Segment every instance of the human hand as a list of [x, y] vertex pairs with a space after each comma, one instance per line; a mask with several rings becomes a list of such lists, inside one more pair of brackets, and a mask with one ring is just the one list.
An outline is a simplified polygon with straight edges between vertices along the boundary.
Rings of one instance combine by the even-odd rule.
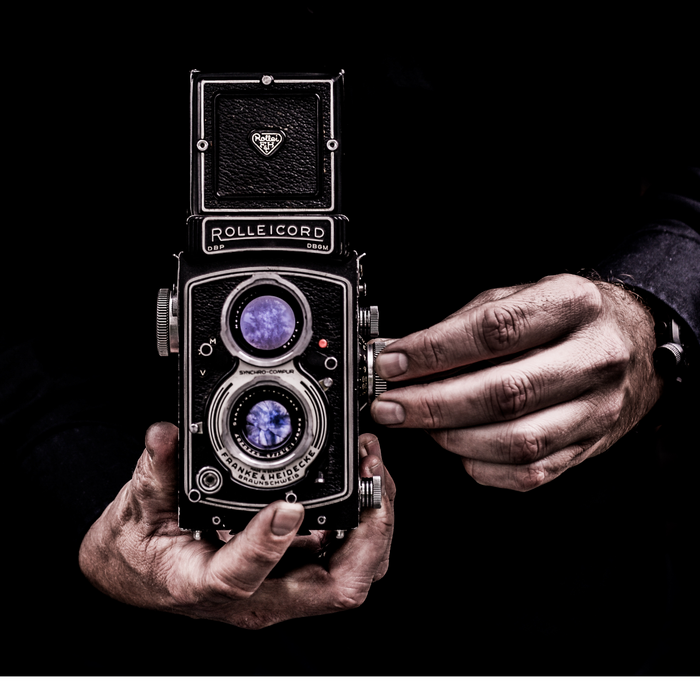
[[[244, 628], [257, 629], [288, 619], [333, 612], [357, 607], [365, 600], [371, 584], [387, 572], [393, 525], [394, 483], [383, 465], [378, 439], [368, 433], [360, 436], [361, 476], [383, 476], [384, 491], [381, 509], [364, 510], [359, 528], [348, 533], [340, 548], [322, 559], [317, 556], [330, 534], [319, 530], [306, 537], [296, 537], [305, 510], [300, 503], [274, 502], [259, 512], [243, 531], [225, 543], [197, 541], [179, 529], [177, 519], [176, 458], [177, 428], [169, 423], [156, 423], [146, 432], [146, 447], [137, 464], [134, 475], [85, 536], [80, 551], [81, 570], [99, 590], [123, 602], [137, 606], [225, 622]], [[268, 576], [289, 548], [312, 550], [307, 562], [277, 577]]]
[[654, 370], [652, 355], [655, 348], [654, 320], [633, 294], [617, 286], [566, 274], [547, 277], [536, 283], [486, 291], [457, 312], [436, 325], [392, 342], [377, 358], [375, 369], [381, 377], [394, 381], [412, 380], [490, 360], [487, 366], [468, 373], [423, 384], [390, 389], [373, 402], [370, 412], [377, 423], [398, 427], [427, 429], [442, 447], [460, 456], [467, 472], [480, 484], [526, 491], [552, 480], [570, 467], [606, 450], [629, 430], [650, 410], [661, 394], [662, 382]]

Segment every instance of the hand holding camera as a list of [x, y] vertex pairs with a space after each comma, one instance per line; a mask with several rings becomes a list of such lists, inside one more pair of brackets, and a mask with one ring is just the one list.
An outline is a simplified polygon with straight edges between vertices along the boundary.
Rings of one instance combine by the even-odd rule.
[[[146, 434], [146, 446], [132, 478], [89, 531], [81, 546], [80, 561], [82, 570], [97, 589], [125, 603], [200, 618], [216, 620], [255, 630], [291, 618], [328, 613], [358, 606], [363, 602], [373, 581], [380, 579], [386, 573], [393, 526], [394, 483], [383, 465], [377, 438], [367, 434], [360, 436], [361, 473], [367, 478], [381, 476], [385, 487], [381, 509], [368, 509], [359, 527], [348, 534], [341, 547], [323, 556], [323, 546], [329, 539], [329, 532], [316, 532], [306, 537], [295, 537], [305, 512], [301, 505], [277, 501], [260, 511], [244, 530], [224, 544], [215, 537], [194, 541], [190, 534], [180, 530], [177, 519], [177, 429], [170, 423], [153, 424]], [[273, 568], [294, 548], [304, 548], [306, 563], [276, 576]]]
[[652, 357], [655, 346], [653, 318], [632, 294], [617, 286], [572, 275], [556, 275], [528, 285], [486, 291], [439, 324], [390, 343], [374, 364], [378, 374], [391, 382], [430, 377], [438, 373], [460, 371], [460, 375], [386, 391], [372, 405], [372, 415], [377, 423], [399, 427], [426, 429], [443, 448], [460, 456], [467, 472], [480, 484], [527, 491], [555, 478], [566, 469], [604, 451], [626, 433], [650, 410], [661, 394], [662, 381], [655, 372]]
[[81, 569], [98, 590], [129, 604], [230, 623], [244, 628], [259, 628], [292, 618], [332, 612], [361, 605], [372, 583], [386, 573], [393, 528], [394, 483], [383, 466], [377, 438], [359, 434], [358, 412], [370, 401], [372, 351], [365, 342], [377, 334], [377, 308], [358, 306], [365, 291], [360, 256], [348, 246], [340, 203], [342, 75], [203, 74], [191, 72], [191, 199], [187, 246], [178, 255], [177, 283], [159, 291], [157, 313], [158, 354], [179, 356], [179, 429], [168, 422], [152, 425], [134, 475], [83, 539], [80, 556]]

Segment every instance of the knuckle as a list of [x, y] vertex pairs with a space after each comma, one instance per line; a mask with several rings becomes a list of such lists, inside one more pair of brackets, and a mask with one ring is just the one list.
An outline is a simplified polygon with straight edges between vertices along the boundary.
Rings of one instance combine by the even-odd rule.
[[559, 289], [564, 293], [564, 303], [569, 305], [573, 313], [578, 316], [582, 315], [586, 318], [595, 318], [604, 310], [604, 298], [598, 286], [592, 281], [578, 275], [562, 274], [554, 277], [559, 284]]
[[420, 364], [429, 370], [436, 370], [442, 366], [442, 362], [445, 355], [445, 344], [439, 333], [433, 329], [429, 329], [427, 332], [420, 334], [419, 339], [413, 352], [416, 358]]
[[567, 274], [562, 274], [543, 278], [538, 283], [548, 283], [557, 285], [553, 298], [571, 325], [576, 326], [594, 319], [603, 313], [605, 304], [603, 295], [595, 282], [577, 275]]
[[527, 411], [528, 403], [534, 398], [535, 390], [535, 384], [532, 378], [523, 373], [514, 373], [501, 376], [492, 386], [490, 399], [492, 408], [495, 414], [503, 419], [509, 419], [517, 417]]
[[574, 275], [567, 275], [565, 276], [570, 282], [569, 287], [571, 291], [571, 297], [572, 305], [579, 311], [584, 313], [588, 316], [596, 316], [602, 312], [604, 305], [603, 297], [599, 289], [594, 282], [585, 278]]
[[592, 282], [588, 280], [582, 280], [583, 283], [578, 286], [580, 290], [579, 295], [580, 302], [583, 306], [591, 315], [596, 316], [602, 313], [604, 306], [604, 301], [603, 296], [599, 288]]
[[519, 469], [515, 476], [515, 485], [514, 490], [521, 492], [526, 492], [534, 489], [546, 482], [547, 478], [547, 470], [542, 466], [528, 465]]
[[485, 308], [481, 325], [481, 336], [485, 345], [490, 352], [500, 354], [515, 346], [522, 335], [527, 319], [525, 311], [517, 306], [492, 305]]
[[422, 427], [429, 430], [445, 427], [444, 418], [445, 418], [441, 402], [439, 393], [432, 389], [426, 389], [420, 393], [417, 400], [416, 415], [420, 415]]
[[508, 444], [508, 458], [510, 463], [517, 464], [528, 464], [536, 461], [544, 456], [547, 441], [545, 432], [532, 426], [528, 426], [513, 431]]
[[352, 587], [337, 588], [332, 598], [331, 603], [334, 611], [345, 611], [358, 608], [363, 604], [367, 597], [368, 591], [359, 589]]
[[621, 395], [617, 394], [610, 398], [601, 406], [597, 412], [598, 423], [601, 428], [606, 432], [613, 428], [620, 420], [623, 410], [624, 399]]
[[325, 586], [328, 586], [329, 594], [327, 601], [330, 612], [340, 612], [358, 608], [364, 603], [368, 595], [373, 578], [374, 571], [372, 575], [364, 576], [345, 576], [340, 577], [326, 574]]

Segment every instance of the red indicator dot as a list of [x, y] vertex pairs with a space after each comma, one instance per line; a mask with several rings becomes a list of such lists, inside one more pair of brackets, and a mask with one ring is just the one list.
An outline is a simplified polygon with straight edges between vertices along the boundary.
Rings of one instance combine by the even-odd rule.
[[328, 345], [328, 344], [327, 340], [323, 339], [320, 339], [318, 342], [318, 346], [323, 349], [325, 349]]

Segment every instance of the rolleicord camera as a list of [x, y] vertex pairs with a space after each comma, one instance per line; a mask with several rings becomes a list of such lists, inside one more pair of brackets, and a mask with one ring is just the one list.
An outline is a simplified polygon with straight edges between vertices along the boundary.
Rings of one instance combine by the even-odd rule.
[[365, 291], [360, 256], [352, 250], [347, 241], [347, 220], [341, 212], [342, 114], [343, 74], [210, 74], [191, 72], [191, 194], [187, 249], [178, 256], [178, 281], [172, 289], [160, 289], [158, 301], [158, 346], [160, 354], [179, 353], [179, 526], [200, 537], [202, 531], [216, 529], [241, 530], [259, 509], [278, 499], [303, 503], [306, 513], [301, 531], [317, 529], [343, 531], [357, 527], [362, 507], [381, 507], [381, 478], [359, 478], [358, 413], [385, 386], [371, 373], [375, 350], [367, 341], [378, 334], [378, 308], [359, 306]]

